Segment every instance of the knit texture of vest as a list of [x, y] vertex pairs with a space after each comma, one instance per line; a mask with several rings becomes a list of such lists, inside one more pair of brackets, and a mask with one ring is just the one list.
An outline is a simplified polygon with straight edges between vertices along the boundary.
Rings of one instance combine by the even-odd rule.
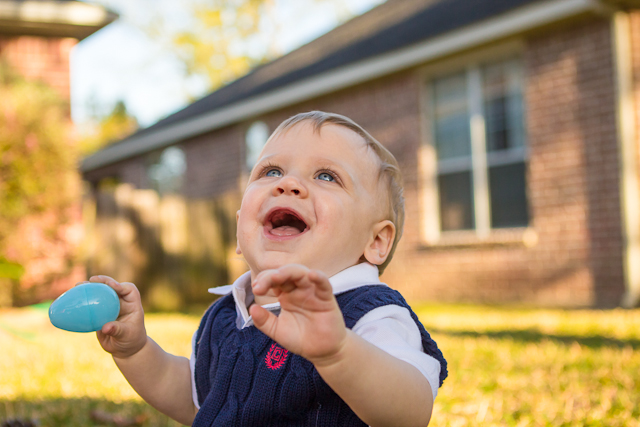
[[[205, 313], [196, 336], [196, 349], [195, 379], [198, 401], [201, 407], [192, 425], [196, 427], [225, 426], [366, 426], [347, 405], [324, 381], [309, 361], [282, 348], [254, 326], [238, 329], [236, 325], [236, 308], [232, 295], [227, 295], [214, 303]], [[397, 291], [381, 285], [368, 285], [335, 295], [348, 328], [352, 328], [360, 318], [373, 309], [391, 304], [407, 308], [420, 331], [425, 352], [440, 361], [440, 387], [447, 375], [447, 363], [437, 346], [403, 298]]]

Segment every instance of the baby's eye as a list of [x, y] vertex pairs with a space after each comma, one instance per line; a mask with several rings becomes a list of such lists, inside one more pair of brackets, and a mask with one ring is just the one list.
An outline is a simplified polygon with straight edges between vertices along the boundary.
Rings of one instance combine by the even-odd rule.
[[276, 169], [269, 169], [265, 174], [265, 176], [270, 177], [280, 177], [282, 176], [282, 172], [280, 170]]
[[318, 179], [330, 182], [335, 181], [335, 177], [329, 173], [325, 172], [321, 172], [317, 177], [317, 179]]

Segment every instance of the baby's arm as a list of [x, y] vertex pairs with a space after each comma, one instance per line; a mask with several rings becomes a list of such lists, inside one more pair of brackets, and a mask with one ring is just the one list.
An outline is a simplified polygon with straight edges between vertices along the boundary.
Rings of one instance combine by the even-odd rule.
[[121, 308], [118, 319], [103, 326], [102, 330], [97, 332], [98, 340], [105, 351], [111, 353], [117, 366], [134, 389], [143, 399], [156, 409], [183, 424], [191, 425], [197, 411], [192, 399], [189, 360], [183, 357], [177, 357], [166, 352], [146, 334], [144, 323], [144, 314], [138, 289], [131, 283], [120, 283], [107, 276], [93, 276], [89, 280], [107, 284], [119, 294]]
[[281, 304], [281, 314], [277, 317], [256, 304], [249, 309], [256, 326], [266, 334], [286, 348], [312, 362], [324, 380], [351, 408], [363, 421], [372, 426], [426, 426], [429, 422], [433, 404], [433, 395], [428, 381], [415, 367], [390, 355], [347, 329], [328, 279], [321, 273], [299, 265], [287, 265], [279, 269], [262, 272], [256, 279], [253, 288], [255, 294], [262, 295], [272, 287]]

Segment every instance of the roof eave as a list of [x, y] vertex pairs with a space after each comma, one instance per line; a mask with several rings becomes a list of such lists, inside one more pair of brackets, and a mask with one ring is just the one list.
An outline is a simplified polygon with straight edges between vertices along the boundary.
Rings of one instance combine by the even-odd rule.
[[119, 143], [108, 147], [84, 159], [81, 165], [81, 172], [88, 172], [152, 150], [162, 148], [194, 136], [262, 114], [393, 73], [458, 52], [508, 37], [575, 16], [587, 13], [603, 13], [603, 3], [598, 0], [546, 0], [504, 14], [392, 52], [342, 67], [230, 105], [138, 136], [134, 135]]
[[78, 2], [64, 2], [47, 0], [43, 1], [26, 0], [28, 1], [0, 1], [0, 34], [21, 35], [31, 35], [55, 37], [71, 37], [81, 40], [87, 37], [117, 19], [118, 15], [100, 6]]
[[640, 8], [640, 0], [602, 0], [606, 3], [618, 9], [627, 10], [636, 9]]

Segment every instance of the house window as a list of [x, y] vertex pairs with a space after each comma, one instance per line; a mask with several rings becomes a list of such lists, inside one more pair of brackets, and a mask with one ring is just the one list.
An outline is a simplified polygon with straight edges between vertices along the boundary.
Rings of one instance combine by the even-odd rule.
[[168, 147], [159, 154], [151, 157], [156, 157], [151, 163], [147, 170], [147, 174], [152, 188], [156, 190], [160, 195], [179, 192], [182, 187], [184, 175], [186, 170], [186, 157], [184, 151], [178, 147]]
[[260, 121], [256, 121], [251, 124], [246, 133], [245, 138], [246, 155], [245, 158], [247, 170], [251, 170], [257, 161], [262, 150], [269, 137], [269, 129], [266, 123]]
[[432, 80], [430, 86], [432, 140], [435, 149], [437, 182], [436, 187], [440, 232], [463, 230], [475, 230], [478, 235], [487, 235], [491, 229], [527, 226], [529, 222], [528, 205], [526, 195], [526, 141], [523, 102], [523, 75], [520, 61], [513, 59], [485, 65], [470, 67], [462, 71]]

